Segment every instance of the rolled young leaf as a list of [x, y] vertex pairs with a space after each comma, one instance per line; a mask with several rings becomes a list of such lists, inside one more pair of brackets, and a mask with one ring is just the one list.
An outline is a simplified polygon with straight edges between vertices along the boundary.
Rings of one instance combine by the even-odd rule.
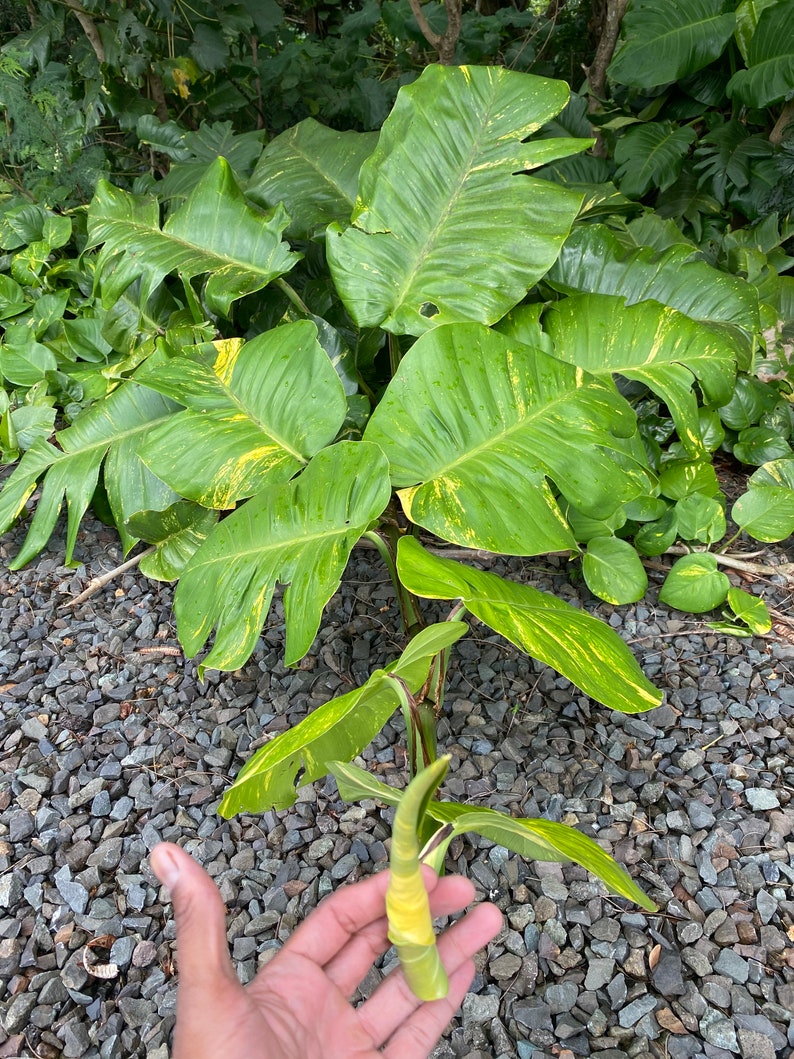
[[415, 995], [423, 1001], [441, 999], [448, 994], [448, 979], [437, 950], [428, 897], [421, 874], [419, 855], [418, 830], [428, 802], [446, 773], [451, 756], [445, 755], [420, 772], [406, 789], [397, 808], [393, 828], [390, 861], [391, 876], [386, 898], [386, 908], [389, 924], [389, 938], [396, 948], [407, 983]]

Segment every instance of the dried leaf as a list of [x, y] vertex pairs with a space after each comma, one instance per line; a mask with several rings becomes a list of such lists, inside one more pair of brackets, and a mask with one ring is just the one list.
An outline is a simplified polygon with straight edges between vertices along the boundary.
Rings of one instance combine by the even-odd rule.
[[661, 953], [661, 944], [656, 944], [651, 950], [648, 959], [648, 964], [651, 971], [653, 971], [659, 960]]
[[89, 951], [94, 948], [110, 950], [116, 940], [115, 936], [107, 934], [95, 938], [88, 942], [83, 950], [82, 961], [84, 968], [88, 974], [96, 978], [107, 980], [116, 978], [119, 973], [119, 967], [114, 963], [99, 963], [93, 964], [89, 962], [88, 957]]

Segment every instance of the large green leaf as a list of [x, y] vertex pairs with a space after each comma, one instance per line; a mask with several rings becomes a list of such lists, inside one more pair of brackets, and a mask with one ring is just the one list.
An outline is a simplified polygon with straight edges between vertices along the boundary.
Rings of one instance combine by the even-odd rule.
[[766, 463], [752, 474], [748, 482], [748, 491], [737, 500], [732, 509], [731, 516], [736, 524], [758, 540], [768, 543], [784, 540], [794, 532], [794, 455]]
[[200, 668], [237, 669], [248, 659], [256, 644], [278, 580], [285, 587], [286, 664], [295, 664], [308, 650], [316, 634], [324, 607], [337, 588], [350, 552], [367, 527], [384, 509], [390, 497], [388, 466], [381, 450], [369, 444], [346, 442], [322, 450], [298, 478], [288, 483], [267, 486], [217, 526], [186, 566], [177, 588], [174, 605], [179, 637], [188, 657], [197, 654], [217, 625], [215, 643]]
[[760, 16], [766, 8], [779, 4], [781, 0], [741, 0], [736, 9], [736, 24], [735, 37], [743, 58], [747, 61], [751, 41], [756, 29]]
[[309, 118], [276, 137], [268, 144], [260, 157], [246, 191], [249, 198], [265, 207], [274, 207], [282, 202], [290, 215], [289, 233], [299, 238], [306, 238], [335, 221], [348, 221], [354, 207], [361, 166], [374, 149], [378, 138], [378, 133], [342, 132], [330, 129]]
[[597, 294], [573, 296], [553, 305], [544, 318], [544, 328], [553, 340], [555, 356], [609, 380], [613, 373], [642, 383], [663, 399], [671, 412], [680, 439], [693, 457], [705, 453], [699, 421], [698, 401], [693, 389], [695, 378], [699, 382], [707, 401], [718, 406], [731, 398], [736, 371], [736, 361], [743, 351], [733, 334], [718, 327], [696, 321], [672, 308], [651, 300], [627, 306], [619, 296]]
[[[432, 800], [427, 803], [427, 815], [439, 822], [452, 826], [440, 848], [444, 851], [455, 834], [474, 832], [515, 852], [527, 859], [556, 862], [574, 861], [593, 873], [605, 883], [611, 891], [634, 901], [650, 910], [656, 908], [630, 878], [595, 841], [572, 827], [550, 821], [511, 817], [492, 809], [472, 809], [470, 805]], [[388, 786], [355, 765], [339, 761], [331, 763], [341, 797], [347, 801], [375, 799], [393, 807], [399, 804], [402, 792]]]
[[701, 69], [719, 57], [734, 31], [735, 15], [724, 0], [644, 0], [633, 0], [622, 21], [623, 38], [607, 71], [609, 78], [621, 84], [648, 89], [679, 80]]
[[384, 124], [377, 147], [362, 168], [352, 228], [329, 227], [327, 249], [334, 282], [351, 315], [360, 326], [379, 325], [392, 332], [418, 335], [439, 324], [475, 320], [492, 324], [507, 312], [552, 264], [580, 206], [581, 196], [527, 175], [525, 171], [586, 148], [592, 141], [569, 138], [521, 142], [562, 109], [569, 95], [565, 84], [497, 67], [435, 66], [428, 67], [413, 85], [400, 89], [393, 111]]
[[629, 305], [651, 299], [676, 309], [693, 319], [714, 324], [729, 325], [733, 341], [743, 343], [744, 356], [749, 360], [751, 345], [745, 336], [760, 329], [757, 291], [752, 285], [738, 278], [719, 271], [698, 258], [696, 249], [684, 244], [673, 245], [658, 253], [648, 247], [632, 248], [625, 245], [605, 226], [596, 224], [576, 228], [565, 242], [557, 261], [547, 275], [546, 282], [567, 293], [584, 292], [621, 295]]
[[737, 71], [728, 83], [726, 91], [728, 96], [737, 99], [746, 106], [757, 108], [766, 107], [790, 97], [794, 88], [794, 0], [784, 0], [761, 12], [747, 52], [748, 69]]
[[[0, 532], [4, 532], [21, 511], [40, 477], [45, 474], [40, 498], [24, 545], [9, 567], [19, 569], [43, 548], [52, 533], [65, 497], [68, 511], [66, 561], [71, 562], [78, 527], [96, 488], [100, 467], [109, 453], [105, 470], [105, 481], [112, 512], [120, 531], [132, 513], [143, 509], [165, 507], [177, 498], [166, 486], [147, 470], [137, 457], [137, 448], [143, 438], [159, 421], [169, 418], [178, 408], [173, 402], [133, 382], [118, 388], [106, 399], [91, 406], [78, 417], [71, 426], [56, 435], [61, 450], [43, 441], [36, 442], [24, 456], [0, 494]], [[131, 545], [135, 540], [127, 536], [124, 544]]]
[[245, 343], [235, 338], [166, 358], [151, 358], [136, 374], [136, 380], [186, 405], [186, 410], [150, 433], [139, 451], [143, 461], [178, 493], [209, 508], [225, 509], [262, 488], [268, 482], [283, 482], [294, 476], [317, 451], [334, 439], [346, 416], [346, 400], [340, 379], [318, 341], [316, 325], [306, 320], [275, 328]]
[[143, 556], [139, 567], [144, 576], [157, 580], [173, 581], [179, 577], [188, 561], [203, 542], [218, 520], [218, 513], [204, 508], [187, 500], [179, 500], [163, 510], [153, 510], [139, 511], [128, 520], [127, 529], [130, 534], [155, 546], [155, 552]]
[[594, 595], [614, 605], [620, 605], [635, 602], [645, 595], [648, 585], [647, 575], [637, 552], [628, 541], [614, 536], [597, 536], [590, 541], [582, 562], [583, 576], [588, 587]]
[[399, 659], [385, 670], [375, 671], [363, 686], [318, 707], [306, 718], [262, 747], [247, 761], [226, 793], [218, 811], [225, 818], [244, 811], [261, 812], [273, 807], [280, 809], [295, 803], [298, 772], [302, 783], [309, 783], [327, 774], [338, 758], [351, 759], [361, 752], [378, 733], [401, 703], [395, 678], [401, 679], [412, 693], [416, 693], [426, 680], [434, 657], [466, 632], [466, 625], [460, 622], [444, 622], [430, 626], [417, 634]]
[[682, 162], [696, 136], [695, 131], [687, 126], [678, 126], [669, 121], [658, 123], [652, 122], [629, 129], [619, 139], [615, 149], [615, 161], [618, 165], [615, 180], [624, 195], [640, 199], [651, 187], [664, 190], [672, 185], [680, 174]]
[[364, 438], [381, 446], [389, 461], [393, 485], [403, 487], [400, 498], [407, 517], [449, 541], [498, 552], [527, 555], [576, 545], [546, 478], [553, 480], [569, 501], [590, 517], [605, 518], [627, 499], [648, 491], [648, 479], [639, 466], [622, 467], [623, 439], [636, 430], [633, 412], [611, 383], [598, 380], [583, 371], [478, 324], [456, 324], [437, 328], [421, 337], [408, 352], [368, 424]]
[[410, 535], [399, 541], [397, 563], [400, 579], [408, 590], [423, 598], [461, 599], [471, 613], [517, 646], [556, 669], [594, 699], [613, 709], [628, 713], [641, 712], [659, 705], [662, 695], [645, 677], [628, 647], [608, 625], [557, 598], [527, 586], [514, 583], [454, 561], [431, 555]]
[[210, 273], [203, 292], [209, 311], [226, 317], [234, 300], [259, 290], [292, 267], [300, 259], [281, 238], [289, 219], [282, 206], [266, 215], [248, 205], [226, 160], [218, 157], [183, 205], [159, 228], [159, 205], [155, 197], [138, 198], [101, 180], [88, 211], [89, 247], [104, 244], [100, 257], [103, 305], [110, 307], [135, 279], [141, 278], [140, 304], [145, 305], [156, 287], [172, 271], [187, 279]]

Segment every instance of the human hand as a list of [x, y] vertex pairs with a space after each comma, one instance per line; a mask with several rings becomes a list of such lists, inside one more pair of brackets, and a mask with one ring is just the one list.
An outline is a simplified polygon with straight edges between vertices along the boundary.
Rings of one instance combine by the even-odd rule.
[[[172, 1059], [380, 1059], [425, 1059], [462, 1001], [474, 974], [473, 954], [499, 933], [502, 915], [494, 905], [481, 903], [441, 935], [438, 949], [449, 976], [449, 994], [444, 999], [422, 1004], [410, 991], [400, 970], [388, 975], [372, 996], [354, 1008], [349, 999], [377, 957], [389, 947], [385, 906], [388, 871], [336, 891], [311, 913], [277, 954], [245, 988], [239, 983], [228, 953], [224, 905], [214, 882], [188, 854], [173, 844], [163, 843], [152, 849], [151, 866], [161, 882], [169, 888], [174, 907], [178, 947], [179, 991]], [[461, 876], [438, 877], [429, 869], [423, 869], [434, 917], [459, 911], [474, 899], [474, 886]]]

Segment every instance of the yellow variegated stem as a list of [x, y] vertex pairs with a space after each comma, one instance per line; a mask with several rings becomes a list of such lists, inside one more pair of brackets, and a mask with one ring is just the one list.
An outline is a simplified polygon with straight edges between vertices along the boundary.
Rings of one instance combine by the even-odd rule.
[[428, 896], [420, 870], [418, 831], [427, 803], [445, 775], [450, 758], [447, 754], [422, 770], [408, 786], [398, 805], [393, 826], [390, 862], [391, 874], [386, 899], [386, 907], [389, 924], [389, 938], [396, 947], [406, 980], [413, 993], [421, 1000], [433, 1000], [445, 997], [448, 991], [448, 979], [437, 950]]

